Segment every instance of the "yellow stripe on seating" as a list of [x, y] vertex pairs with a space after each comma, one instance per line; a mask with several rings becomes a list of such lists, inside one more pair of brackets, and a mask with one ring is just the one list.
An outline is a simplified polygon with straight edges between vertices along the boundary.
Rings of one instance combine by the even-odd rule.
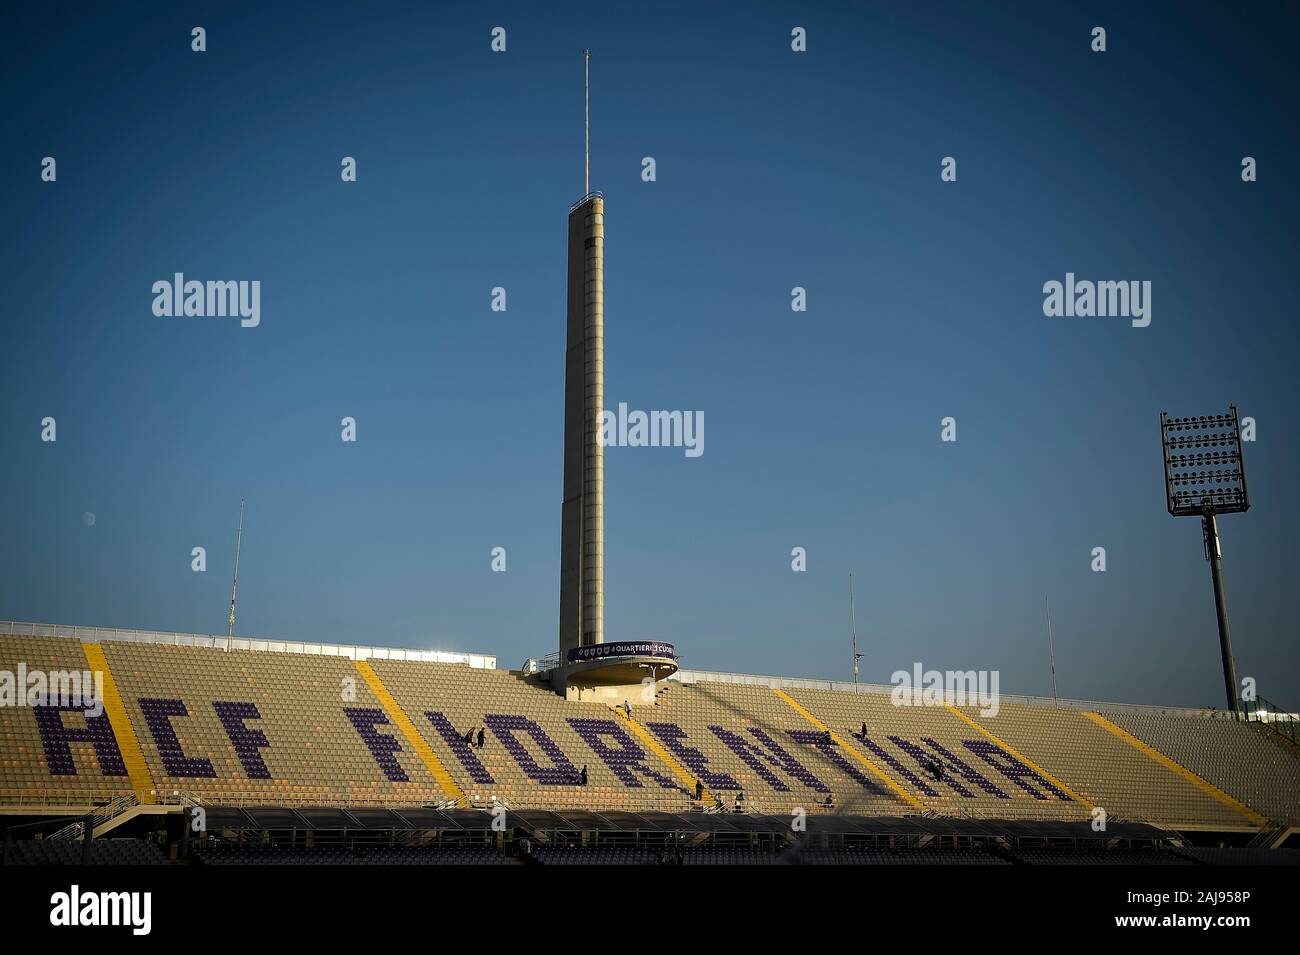
[[1071, 789], [1059, 779], [1002, 740], [952, 705], [945, 703], [947, 709], [974, 729], [1014, 758], [1030, 768], [1040, 776], [1089, 810], [1094, 809], [1094, 804]]
[[1258, 826], [1266, 825], [1267, 819], [1217, 787], [1096, 712], [1084, 712], [1082, 715], [1174, 773], [1222, 804], [1245, 816]]
[[457, 801], [460, 806], [466, 805], [464, 793], [416, 727], [383, 683], [368, 661], [355, 661], [355, 667], [379, 702], [392, 723], [397, 726], [411, 747], [419, 757], [446, 797]]
[[[649, 731], [630, 716], [620, 706], [610, 705], [611, 711], [622, 717], [635, 736], [667, 766], [680, 783], [687, 789], [688, 793], [693, 796], [697, 780]], [[702, 790], [701, 803], [713, 798], [708, 788]]]
[[84, 643], [82, 647], [91, 671], [102, 673], [104, 710], [108, 717], [131, 783], [140, 804], [152, 804], [157, 801], [153, 793], [155, 783], [144, 759], [139, 741], [109, 667], [102, 647], [98, 644]]
[[833, 741], [882, 781], [889, 789], [906, 802], [918, 809], [924, 810], [928, 808], [921, 800], [903, 788], [874, 763], [856, 748], [851, 746], [842, 738], [816, 717], [808, 710], [779, 688], [774, 688], [774, 693], [816, 728], [829, 734]]

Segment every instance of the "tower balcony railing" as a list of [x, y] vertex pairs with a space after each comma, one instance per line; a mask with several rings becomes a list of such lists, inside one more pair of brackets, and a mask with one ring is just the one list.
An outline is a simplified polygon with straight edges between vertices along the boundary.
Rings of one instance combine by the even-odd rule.
[[570, 207], [569, 212], [571, 214], [585, 204], [596, 198], [604, 199], [603, 191], [595, 190], [588, 193]]

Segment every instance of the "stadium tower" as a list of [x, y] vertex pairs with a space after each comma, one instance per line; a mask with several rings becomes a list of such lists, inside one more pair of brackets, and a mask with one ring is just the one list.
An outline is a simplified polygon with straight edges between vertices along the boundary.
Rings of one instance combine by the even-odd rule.
[[[604, 464], [599, 432], [604, 402], [604, 283], [603, 278], [604, 196], [590, 191], [589, 164], [589, 91], [585, 97], [587, 154], [585, 195], [570, 208], [568, 223], [567, 340], [565, 374], [564, 475], [561, 542], [560, 654], [574, 648], [603, 643], [604, 596], [603, 589], [604, 543]], [[589, 51], [584, 51], [584, 74], [589, 77]]]
[[603, 579], [604, 551], [604, 464], [599, 432], [604, 400], [603, 281], [603, 197], [589, 192], [570, 210], [568, 228], [568, 288], [565, 378], [564, 476], [561, 541], [560, 651], [566, 654], [570, 649], [604, 642], [604, 602]]
[[[590, 116], [589, 51], [584, 51], [585, 169], [584, 196], [569, 208], [568, 224], [567, 275], [567, 340], [565, 366], [559, 661], [560, 676], [556, 686], [562, 693], [571, 683], [606, 685], [616, 697], [615, 685], [638, 683], [644, 671], [656, 679], [677, 669], [671, 647], [665, 644], [605, 644], [604, 621], [604, 455], [600, 437], [604, 398], [604, 194], [590, 189]], [[647, 654], [647, 646], [659, 648]]]

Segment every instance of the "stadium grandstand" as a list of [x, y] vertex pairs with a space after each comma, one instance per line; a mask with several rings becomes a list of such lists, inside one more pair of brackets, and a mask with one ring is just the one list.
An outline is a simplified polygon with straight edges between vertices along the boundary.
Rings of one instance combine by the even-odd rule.
[[[1292, 861], [1300, 822], [1300, 750], [1286, 714], [1256, 710], [1242, 721], [1220, 711], [1002, 697], [995, 715], [955, 705], [896, 705], [889, 687], [682, 670], [626, 693], [576, 691], [545, 664], [504, 671], [490, 655], [237, 639], [227, 652], [224, 637], [0, 623], [0, 672], [48, 676], [47, 693], [0, 707], [0, 803], [6, 864], [66, 862], [228, 864], [767, 864], [1204, 864]], [[95, 697], [69, 702], [56, 694], [61, 674], [90, 674]]]

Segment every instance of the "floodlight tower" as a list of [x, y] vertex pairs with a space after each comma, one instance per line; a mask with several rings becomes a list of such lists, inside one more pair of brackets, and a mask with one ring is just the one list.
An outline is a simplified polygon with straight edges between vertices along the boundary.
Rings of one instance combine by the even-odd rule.
[[1161, 425], [1165, 480], [1169, 513], [1174, 516], [1200, 516], [1202, 520], [1204, 556], [1211, 567], [1228, 709], [1235, 714], [1240, 712], [1239, 691], [1232, 651], [1216, 515], [1248, 511], [1249, 506], [1237, 408], [1231, 404], [1229, 414], [1171, 419], [1166, 412], [1161, 412]]

